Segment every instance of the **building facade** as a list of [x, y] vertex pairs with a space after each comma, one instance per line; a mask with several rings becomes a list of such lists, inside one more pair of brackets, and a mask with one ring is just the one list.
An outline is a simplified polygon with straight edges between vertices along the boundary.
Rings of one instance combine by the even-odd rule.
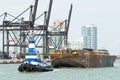
[[76, 49], [77, 50], [82, 49], [82, 45], [83, 41], [81, 40], [83, 40], [81, 36], [80, 39], [76, 39], [69, 41], [68, 45], [69, 43], [68, 47], [72, 49]]
[[82, 33], [83, 41], [82, 48], [96, 49], [97, 49], [97, 27], [93, 24], [88, 25], [82, 26]]
[[60, 20], [55, 20], [52, 26], [50, 28], [49, 26], [49, 31], [52, 32], [56, 33], [56, 34], [56, 35], [50, 37], [49, 38], [49, 43], [51, 46], [50, 47], [52, 48], [55, 47], [53, 48], [58, 49], [65, 46], [64, 41], [64, 36], [58, 35], [57, 34], [58, 34], [60, 34], [58, 33], [63, 31], [64, 33], [65, 29], [65, 25], [64, 21]]

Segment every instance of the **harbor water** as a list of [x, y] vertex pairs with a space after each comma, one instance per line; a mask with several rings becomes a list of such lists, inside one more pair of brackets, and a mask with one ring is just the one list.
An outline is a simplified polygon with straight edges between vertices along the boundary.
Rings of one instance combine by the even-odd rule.
[[17, 69], [20, 64], [0, 64], [0, 80], [120, 80], [120, 59], [117, 59], [114, 64], [114, 67], [110, 67], [98, 68], [58, 68], [60, 69], [55, 68], [54, 71], [46, 72], [22, 72], [22, 73], [17, 70]]

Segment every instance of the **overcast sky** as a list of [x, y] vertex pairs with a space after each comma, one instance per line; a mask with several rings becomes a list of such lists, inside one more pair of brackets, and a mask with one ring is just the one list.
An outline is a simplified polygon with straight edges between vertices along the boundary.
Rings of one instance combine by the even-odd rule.
[[[53, 0], [52, 12], [50, 21], [50, 25], [52, 25], [52, 22], [57, 19], [63, 20], [67, 19], [70, 6], [71, 2], [73, 5], [73, 9], [70, 26], [69, 33], [69, 39], [79, 39], [80, 37], [81, 30], [80, 29], [81, 25], [91, 24], [95, 24], [97, 26], [98, 30], [98, 48], [103, 48], [107, 49], [112, 53], [116, 53], [120, 54], [120, 18], [120, 0]], [[32, 4], [34, 3], [34, 0], [0, 0], [0, 14], [7, 12], [15, 16], [16, 16], [27, 8]], [[47, 10], [49, 2], [49, 0], [39, 0], [39, 4], [38, 8], [37, 15], [39, 15], [43, 13], [43, 11]]]

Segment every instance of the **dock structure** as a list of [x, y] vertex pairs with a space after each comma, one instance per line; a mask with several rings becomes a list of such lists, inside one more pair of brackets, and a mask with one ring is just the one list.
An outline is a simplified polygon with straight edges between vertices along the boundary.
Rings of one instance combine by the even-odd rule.
[[2, 59], [1, 61], [0, 59], [0, 64], [18, 64], [23, 62], [23, 59]]
[[[52, 49], [55, 49], [61, 46], [61, 42], [64, 42], [65, 45], [67, 45], [68, 39], [68, 33], [71, 17], [72, 9], [72, 5], [71, 3], [68, 19], [65, 19], [64, 24], [65, 22], [65, 30], [63, 31], [53, 32], [54, 29], [50, 31], [48, 28], [49, 28], [49, 24], [50, 20], [52, 6], [53, 0], [50, 0], [49, 5], [49, 6], [48, 10], [43, 12], [43, 13], [36, 17], [37, 10], [38, 0], [35, 0], [35, 4], [33, 5], [31, 5], [17, 16], [11, 15], [11, 14], [6, 12], [1, 15], [0, 14], [0, 19], [2, 19], [2, 24], [0, 24], [0, 30], [2, 33], [3, 44], [1, 45], [3, 48], [3, 50], [1, 51], [9, 53], [11, 47], [18, 48], [19, 48], [19, 51], [17, 52], [24, 53], [26, 52], [26, 48], [28, 47], [28, 34], [31, 30], [32, 31], [35, 33], [35, 37], [34, 35], [36, 41], [35, 46], [35, 47], [43, 50], [43, 52], [44, 56], [48, 56], [49, 50]], [[21, 19], [21, 16], [28, 11], [30, 11], [29, 17], [30, 16], [28, 21], [25, 21], [23, 16]], [[36, 21], [42, 17], [44, 17], [43, 24], [41, 25], [39, 24], [35, 25], [35, 21]], [[59, 41], [59, 44], [57, 45], [55, 45], [54, 40], [51, 38], [56, 36], [58, 36], [61, 38], [57, 41]], [[48, 44], [53, 45], [53, 48], [50, 48]], [[13, 20], [8, 20], [8, 17], [11, 17], [12, 19]]]

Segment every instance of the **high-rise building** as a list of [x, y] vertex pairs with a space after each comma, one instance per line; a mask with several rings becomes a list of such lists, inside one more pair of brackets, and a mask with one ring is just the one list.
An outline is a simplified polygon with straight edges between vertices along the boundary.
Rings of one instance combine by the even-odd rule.
[[97, 28], [94, 24], [90, 24], [88, 25], [82, 26], [82, 31], [83, 43], [82, 48], [96, 49], [97, 49]]

